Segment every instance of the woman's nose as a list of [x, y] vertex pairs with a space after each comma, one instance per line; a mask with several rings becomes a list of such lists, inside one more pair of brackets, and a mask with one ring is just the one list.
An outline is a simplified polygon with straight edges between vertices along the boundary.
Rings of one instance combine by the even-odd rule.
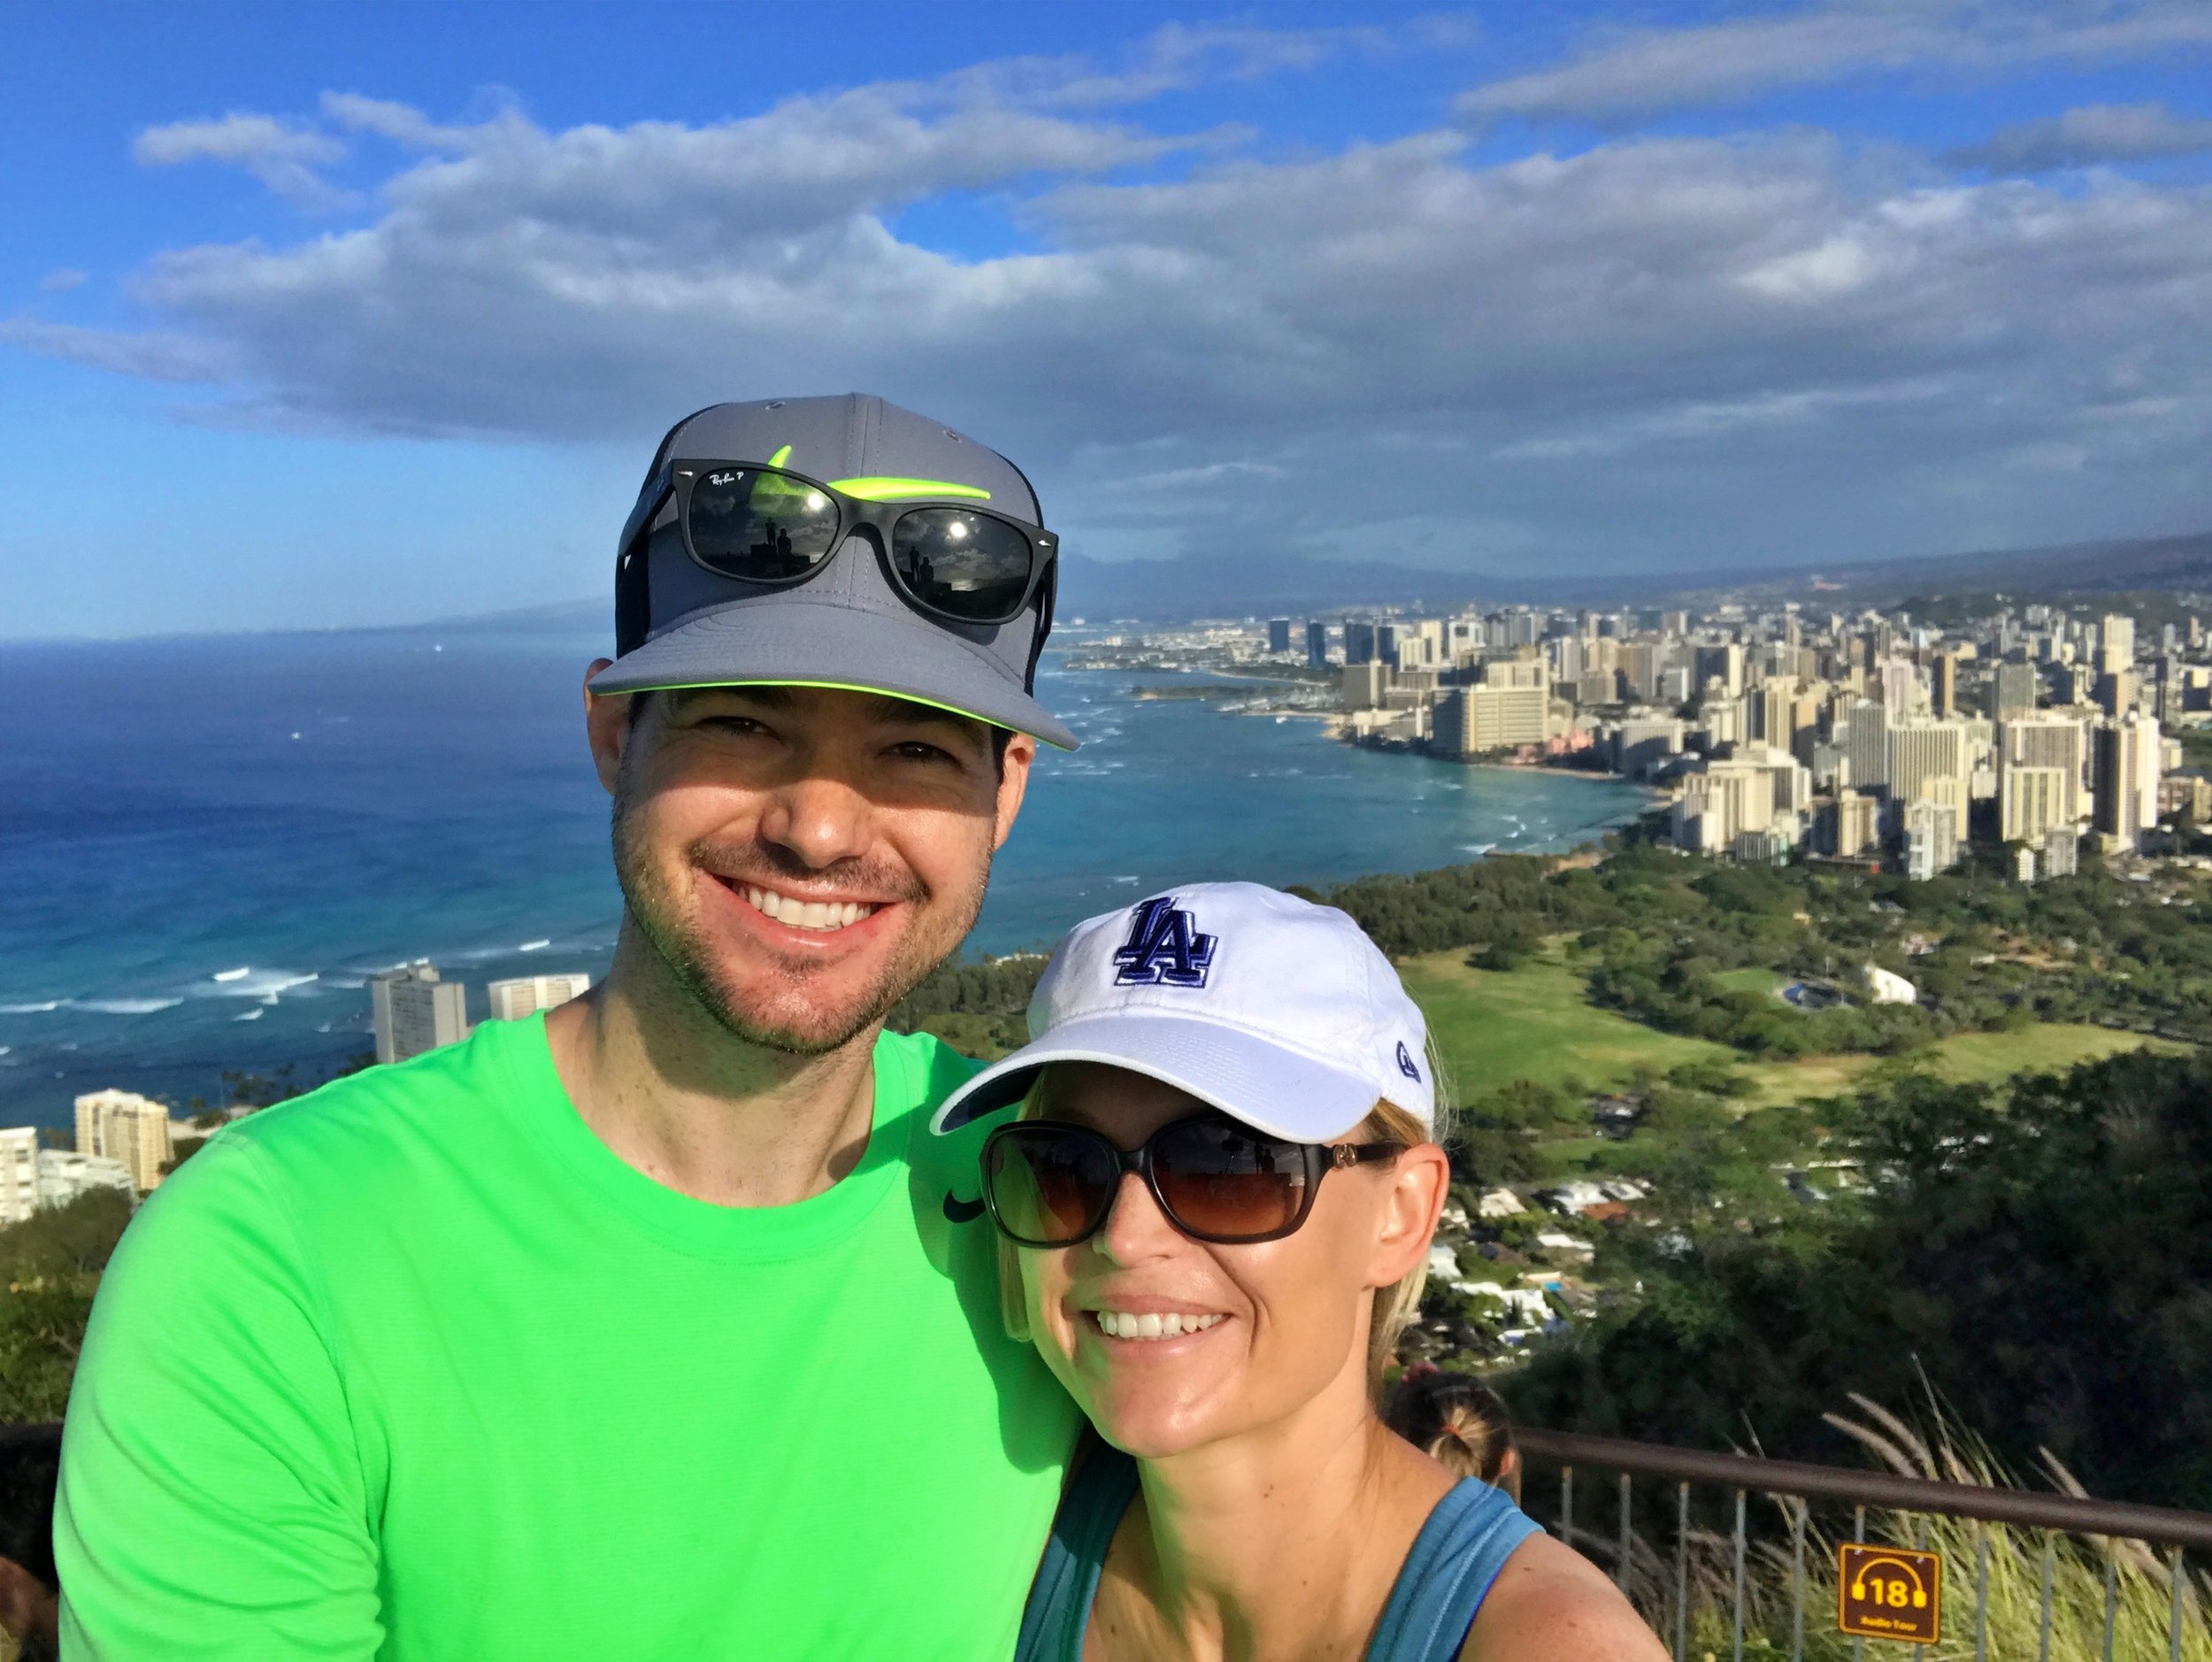
[[1123, 1173], [1107, 1220], [1094, 1240], [1101, 1252], [1117, 1266], [1125, 1266], [1162, 1256], [1179, 1244], [1182, 1237], [1164, 1214], [1149, 1189], [1137, 1173]]

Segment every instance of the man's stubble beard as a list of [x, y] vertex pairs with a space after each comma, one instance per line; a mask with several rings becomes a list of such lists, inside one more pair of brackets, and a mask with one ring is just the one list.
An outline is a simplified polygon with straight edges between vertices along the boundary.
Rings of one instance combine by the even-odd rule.
[[[681, 992], [728, 1034], [747, 1043], [796, 1057], [820, 1056], [840, 1050], [883, 1020], [900, 1000], [956, 950], [972, 927], [987, 892], [991, 858], [987, 849], [976, 880], [964, 893], [938, 897], [949, 937], [933, 950], [920, 927], [910, 926], [871, 985], [833, 1024], [810, 1029], [773, 1024], [740, 1007], [736, 989], [717, 975], [715, 956], [689, 896], [666, 881], [641, 829], [641, 816], [626, 791], [617, 791], [612, 827], [614, 863], [628, 915]], [[929, 894], [911, 874], [883, 875], [872, 888], [901, 892], [918, 927], [925, 918], [920, 904]], [[775, 849], [755, 844], [743, 850], [764, 876], [805, 876]], [[802, 996], [812, 976], [784, 974], [779, 968], [775, 977], [787, 991]], [[680, 866], [700, 882], [714, 882], [691, 857], [701, 843], [685, 849]]]

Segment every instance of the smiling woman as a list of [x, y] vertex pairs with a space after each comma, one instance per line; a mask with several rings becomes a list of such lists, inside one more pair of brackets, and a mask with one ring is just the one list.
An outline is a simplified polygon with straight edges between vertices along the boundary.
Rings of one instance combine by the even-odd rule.
[[1345, 914], [1248, 883], [1191, 885], [1079, 925], [1055, 953], [1031, 1004], [1032, 1042], [953, 1094], [935, 1119], [948, 1131], [1018, 1099], [1023, 1112], [985, 1139], [981, 1189], [1002, 1240], [1004, 1312], [1010, 1332], [1028, 1338], [1103, 1439], [1071, 1485], [1031, 1598], [1018, 1654], [1024, 1662], [1245, 1655], [1265, 1658], [1363, 1655], [1382, 1662], [1458, 1658], [1655, 1658], [1657, 1643], [1595, 1568], [1550, 1540], [1498, 1489], [1453, 1475], [1384, 1427], [1375, 1407], [1384, 1363], [1419, 1289], [1448, 1179], [1422, 1019], [1380, 954]]

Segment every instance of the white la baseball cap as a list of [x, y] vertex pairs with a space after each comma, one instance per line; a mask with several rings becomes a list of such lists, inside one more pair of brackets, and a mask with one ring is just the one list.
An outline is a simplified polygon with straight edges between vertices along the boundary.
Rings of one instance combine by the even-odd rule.
[[1125, 1068], [1167, 1082], [1259, 1129], [1298, 1142], [1324, 1143], [1356, 1128], [1381, 1099], [1400, 1107], [1432, 1129], [1436, 1100], [1425, 1056], [1425, 1021], [1387, 960], [1348, 914], [1254, 883], [1191, 884], [1080, 923], [1058, 944], [1033, 993], [1026, 1015], [1031, 1043], [972, 1078], [938, 1109], [931, 1127], [941, 1135], [1023, 1097], [1044, 1065], [1080, 1060]]

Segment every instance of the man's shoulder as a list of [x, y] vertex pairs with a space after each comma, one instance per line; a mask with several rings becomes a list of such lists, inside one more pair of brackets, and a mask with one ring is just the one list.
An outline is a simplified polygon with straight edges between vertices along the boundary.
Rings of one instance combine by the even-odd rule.
[[227, 1147], [240, 1153], [250, 1149], [262, 1167], [307, 1181], [319, 1173], [350, 1186], [373, 1181], [390, 1166], [412, 1166], [426, 1148], [449, 1150], [502, 1135], [503, 1110], [526, 1084], [523, 1076], [533, 1050], [544, 1051], [541, 1022], [534, 1018], [527, 1022], [487, 1022], [465, 1040], [401, 1063], [377, 1066], [334, 1081], [311, 1092], [257, 1112], [219, 1132], [203, 1155]]

